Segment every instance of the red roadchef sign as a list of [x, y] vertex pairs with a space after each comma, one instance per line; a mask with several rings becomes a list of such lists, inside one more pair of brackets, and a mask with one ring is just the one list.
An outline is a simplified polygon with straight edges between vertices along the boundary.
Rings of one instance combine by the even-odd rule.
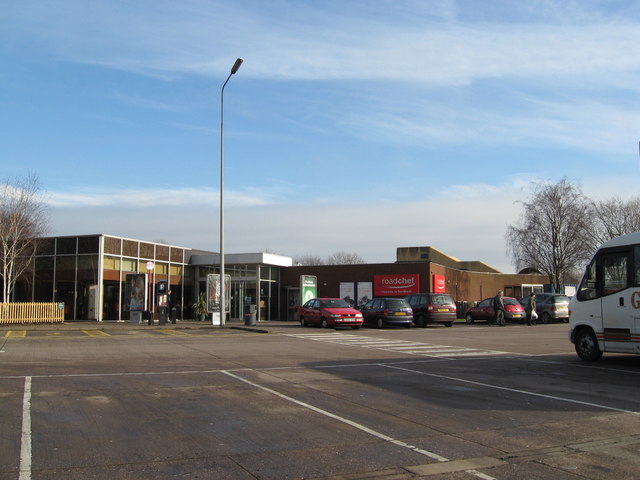
[[420, 289], [419, 274], [398, 274], [394, 275], [374, 275], [374, 296], [403, 296], [415, 293], [419, 293]]
[[436, 293], [445, 293], [446, 291], [446, 287], [445, 276], [436, 274], [433, 274], [433, 291]]

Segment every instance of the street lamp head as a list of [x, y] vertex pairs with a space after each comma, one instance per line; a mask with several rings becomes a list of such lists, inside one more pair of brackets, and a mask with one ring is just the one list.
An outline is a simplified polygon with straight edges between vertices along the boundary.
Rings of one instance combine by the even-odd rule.
[[241, 58], [237, 58], [231, 70], [231, 73], [232, 75], [236, 73], [240, 67], [243, 62], [243, 59]]

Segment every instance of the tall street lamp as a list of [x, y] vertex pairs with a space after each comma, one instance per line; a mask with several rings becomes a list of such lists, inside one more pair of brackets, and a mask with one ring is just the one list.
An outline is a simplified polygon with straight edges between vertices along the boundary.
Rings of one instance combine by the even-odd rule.
[[229, 75], [223, 85], [221, 91], [221, 109], [220, 150], [220, 212], [219, 216], [220, 220], [220, 307], [220, 326], [225, 325], [226, 316], [225, 281], [224, 258], [224, 89], [230, 79], [238, 70], [243, 62], [243, 58], [237, 58], [231, 70]]

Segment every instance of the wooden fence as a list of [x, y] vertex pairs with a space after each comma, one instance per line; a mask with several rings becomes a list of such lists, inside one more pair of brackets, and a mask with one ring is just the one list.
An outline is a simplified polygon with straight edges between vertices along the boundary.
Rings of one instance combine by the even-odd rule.
[[0, 303], [0, 324], [52, 323], [64, 323], [64, 303], [43, 303]]

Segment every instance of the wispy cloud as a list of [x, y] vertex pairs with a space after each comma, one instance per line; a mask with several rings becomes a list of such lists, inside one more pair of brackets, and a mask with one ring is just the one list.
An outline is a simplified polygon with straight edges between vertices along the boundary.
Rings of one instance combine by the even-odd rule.
[[[484, 23], [472, 22], [459, 14], [467, 6], [455, 9], [452, 2], [440, 2], [441, 12], [458, 12], [457, 17], [443, 21], [444, 14], [435, 19], [420, 9], [415, 9], [412, 23], [394, 16], [392, 12], [407, 10], [405, 1], [395, 7], [385, 1], [384, 6], [391, 13], [382, 20], [367, 15], [371, 9], [361, 5], [359, 9], [337, 8], [334, 14], [295, 2], [285, 2], [288, 16], [275, 18], [265, 9], [222, 2], [144, 2], [130, 3], [61, 1], [43, 2], [26, 1], [13, 8], [13, 15], [35, 34], [34, 42], [40, 41], [62, 59], [152, 75], [218, 75], [229, 68], [229, 50], [250, 58], [243, 68], [243, 75], [264, 78], [320, 80], [330, 79], [389, 80], [435, 85], [467, 84], [481, 78], [536, 78], [577, 75], [596, 76], [605, 84], [612, 71], [636, 70], [639, 65], [636, 46], [640, 43], [638, 20], [616, 19], [596, 24], [583, 12], [581, 23], [575, 15], [579, 8], [559, 8], [560, 2], [547, 2], [537, 10], [550, 9], [555, 15], [556, 24], [537, 22], [523, 23], [520, 18], [493, 19]], [[522, 6], [520, 16], [528, 11]]]
[[[70, 207], [78, 208], [99, 207], [130, 207], [137, 208], [141, 207], [192, 206], [219, 206], [219, 191], [204, 188], [200, 189], [189, 188], [179, 189], [170, 188], [162, 189], [149, 189], [142, 187], [134, 189], [111, 189], [107, 190], [85, 189], [78, 189], [72, 192], [59, 192], [51, 191], [46, 193], [47, 202], [52, 206], [65, 208]], [[274, 193], [265, 190], [247, 189], [243, 191], [225, 190], [225, 205], [232, 207], [248, 207], [269, 205], [274, 202]]]

